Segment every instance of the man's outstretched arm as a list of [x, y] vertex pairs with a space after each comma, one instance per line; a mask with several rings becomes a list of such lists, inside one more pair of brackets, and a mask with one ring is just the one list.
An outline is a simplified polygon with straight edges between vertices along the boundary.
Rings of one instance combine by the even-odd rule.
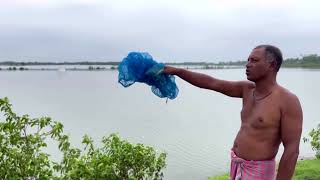
[[213, 90], [224, 94], [231, 97], [237, 97], [241, 98], [245, 89], [251, 86], [254, 86], [254, 84], [248, 81], [230, 81], [220, 80], [215, 78], [208, 75], [190, 71], [185, 69], [172, 67], [170, 66], [165, 66], [164, 71], [164, 73], [173, 75], [177, 75], [177, 76], [193, 85], [201, 88]]
[[298, 99], [295, 95], [290, 95], [289, 98], [286, 98], [286, 102], [283, 109], [281, 121], [281, 137], [284, 148], [284, 152], [281, 158], [280, 162], [277, 176], [277, 180], [291, 180], [292, 176], [294, 172], [296, 163], [299, 153], [299, 146], [302, 129], [302, 124], [303, 118], [301, 106]]

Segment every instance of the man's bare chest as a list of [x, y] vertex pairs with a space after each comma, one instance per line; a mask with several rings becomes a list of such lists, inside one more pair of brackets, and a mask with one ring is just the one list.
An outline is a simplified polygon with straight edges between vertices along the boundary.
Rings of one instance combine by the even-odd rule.
[[277, 102], [277, 100], [273, 98], [275, 97], [269, 97], [271, 98], [264, 99], [260, 101], [255, 101], [255, 100], [251, 98], [243, 102], [243, 107], [241, 111], [241, 120], [243, 124], [246, 124], [253, 128], [260, 129], [276, 127], [279, 127], [280, 123], [281, 115], [280, 106]]

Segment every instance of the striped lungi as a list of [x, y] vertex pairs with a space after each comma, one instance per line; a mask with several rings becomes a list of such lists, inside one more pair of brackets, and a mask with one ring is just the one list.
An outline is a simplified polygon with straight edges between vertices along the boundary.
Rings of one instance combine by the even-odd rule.
[[234, 152], [235, 151], [231, 151], [231, 160], [230, 179], [233, 180], [274, 180], [275, 178], [275, 159], [269, 160], [257, 161], [249, 160], [245, 160], [241, 158], [238, 157]]

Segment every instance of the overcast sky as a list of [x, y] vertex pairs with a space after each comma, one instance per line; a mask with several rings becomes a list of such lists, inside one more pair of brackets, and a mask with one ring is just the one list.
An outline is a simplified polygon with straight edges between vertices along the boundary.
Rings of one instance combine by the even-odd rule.
[[119, 61], [131, 51], [140, 51], [149, 52], [156, 60], [168, 62], [197, 61], [204, 61], [213, 62], [246, 59], [252, 48], [260, 44], [273, 44], [281, 48], [285, 57], [299, 57], [304, 54], [320, 53], [320, 0], [269, 0], [265, 1], [259, 0], [163, 0], [154, 1], [150, 0], [0, 0], [0, 60], [33, 61]]

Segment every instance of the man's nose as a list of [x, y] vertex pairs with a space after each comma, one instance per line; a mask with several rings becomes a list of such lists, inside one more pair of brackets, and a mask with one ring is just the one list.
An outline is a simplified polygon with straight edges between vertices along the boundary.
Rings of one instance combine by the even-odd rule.
[[251, 66], [251, 65], [250, 61], [247, 61], [246, 66], [245, 64], [246, 68], [252, 67]]

